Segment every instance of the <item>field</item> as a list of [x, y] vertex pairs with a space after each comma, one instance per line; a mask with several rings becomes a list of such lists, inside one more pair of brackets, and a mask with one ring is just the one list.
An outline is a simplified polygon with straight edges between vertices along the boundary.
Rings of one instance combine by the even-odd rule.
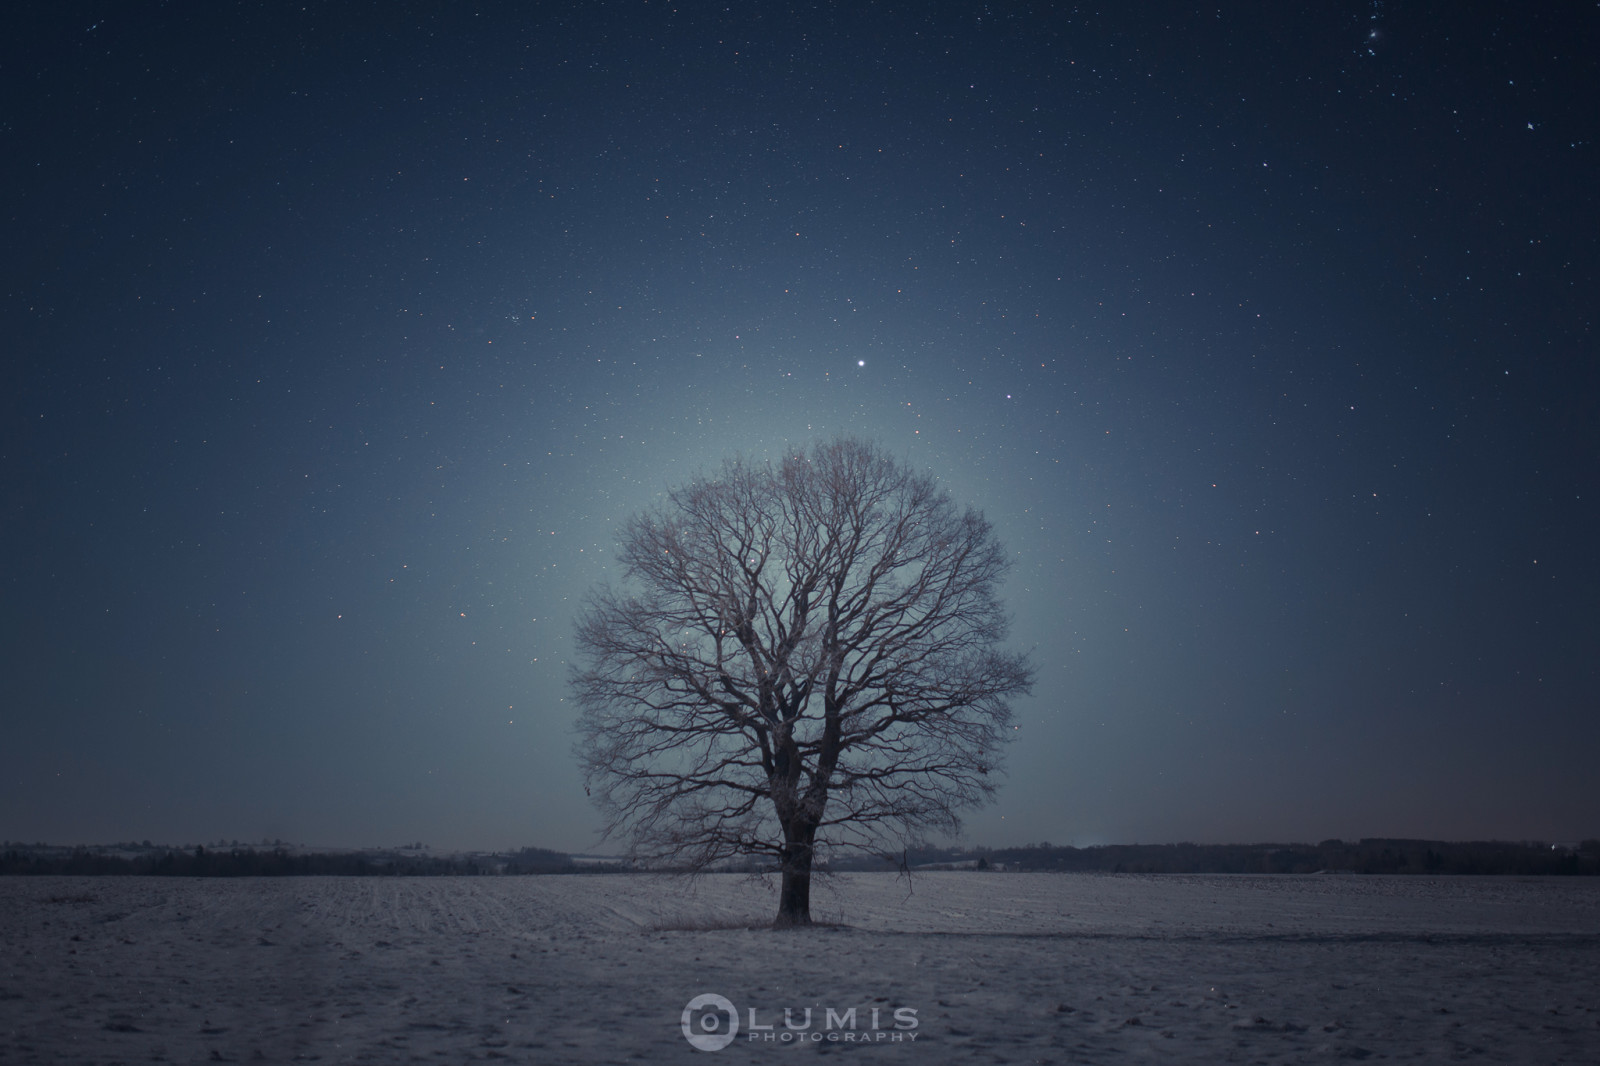
[[[1426, 1062], [1595, 1063], [1600, 1053], [1600, 879], [1091, 875], [942, 872], [914, 876], [845, 874], [814, 890], [814, 916], [835, 925], [781, 933], [762, 928], [774, 909], [771, 886], [730, 874], [689, 880], [628, 875], [518, 877], [193, 879], [10, 877], [0, 881], [0, 1063], [286, 1062], [783, 1062], [797, 1055], [828, 1055], [859, 1063], [1118, 1062], [1293, 1063], [1384, 1058]], [[708, 1040], [728, 1030], [716, 1007], [684, 1015], [689, 1000], [705, 993], [727, 998], [739, 1017], [732, 1045], [710, 1053], [691, 1047], [682, 1028]]]

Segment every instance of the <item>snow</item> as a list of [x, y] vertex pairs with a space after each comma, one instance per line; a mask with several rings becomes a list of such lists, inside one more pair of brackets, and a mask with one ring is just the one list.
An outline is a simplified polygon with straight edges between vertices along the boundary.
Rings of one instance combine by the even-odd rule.
[[[1590, 1063], [1600, 1059], [1600, 879], [1170, 876], [939, 872], [842, 875], [814, 889], [813, 916], [839, 925], [779, 932], [764, 928], [776, 906], [771, 887], [735, 874], [686, 879], [614, 874], [515, 877], [214, 879], [9, 877], [0, 881], [0, 1063], [267, 1061], [758, 1062], [793, 1054], [841, 1054], [881, 1062], [1308, 1062], [1322, 1059]], [[685, 1004], [706, 992], [727, 997], [741, 1022], [732, 1046], [711, 1053], [690, 1048], [681, 1028]], [[916, 1029], [895, 1028], [896, 1009], [914, 1010]], [[784, 1008], [798, 1025], [810, 1007], [810, 1030], [784, 1030]]]

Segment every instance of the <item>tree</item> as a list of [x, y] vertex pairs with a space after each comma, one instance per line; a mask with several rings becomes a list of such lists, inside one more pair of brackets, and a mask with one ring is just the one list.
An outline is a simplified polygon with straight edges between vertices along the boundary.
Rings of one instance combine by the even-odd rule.
[[955, 831], [960, 811], [990, 798], [1011, 713], [1008, 700], [1032, 686], [1027, 657], [1001, 649], [1008, 622], [997, 592], [1008, 563], [989, 523], [975, 509], [960, 510], [930, 476], [909, 471], [872, 443], [844, 438], [789, 453], [776, 465], [729, 460], [716, 477], [696, 479], [626, 525], [618, 553], [630, 588], [595, 590], [576, 626], [579, 661], [571, 676], [580, 710], [577, 751], [608, 837], [627, 835], [634, 858], [701, 868], [736, 855], [768, 855], [782, 872], [777, 925], [808, 924], [812, 860], [826, 847], [882, 848], [916, 841], [926, 829]]

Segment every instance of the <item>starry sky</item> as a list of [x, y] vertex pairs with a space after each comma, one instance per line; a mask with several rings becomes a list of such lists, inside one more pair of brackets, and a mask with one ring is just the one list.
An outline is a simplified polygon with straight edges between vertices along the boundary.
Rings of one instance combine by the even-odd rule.
[[610, 563], [623, 520], [733, 453], [762, 458], [844, 432], [874, 439], [987, 514], [1015, 560], [1004, 594], [1037, 669], [997, 803], [968, 819], [969, 843], [1228, 842], [1374, 836], [1571, 841], [1598, 835], [1600, 382], [1596, 361], [1600, 8], [1340, 1], [1322, 4], [679, 4], [32, 4], [0, 15], [0, 488], [0, 838], [58, 843], [282, 838], [314, 845], [597, 849], [573, 754], [572, 619], [588, 588], [621, 577]]

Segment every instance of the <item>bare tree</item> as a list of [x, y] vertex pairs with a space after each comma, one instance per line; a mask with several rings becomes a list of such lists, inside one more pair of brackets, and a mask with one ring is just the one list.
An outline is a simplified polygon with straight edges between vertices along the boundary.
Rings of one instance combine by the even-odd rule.
[[608, 836], [627, 835], [635, 858], [703, 867], [738, 854], [775, 858], [782, 876], [777, 925], [808, 924], [812, 860], [826, 846], [870, 848], [917, 839], [926, 829], [956, 830], [959, 811], [989, 799], [1010, 717], [1008, 698], [1028, 691], [1033, 673], [1024, 656], [1001, 650], [1008, 624], [997, 590], [1008, 563], [990, 525], [976, 510], [960, 510], [929, 476], [909, 471], [872, 443], [846, 438], [791, 452], [776, 466], [730, 459], [716, 478], [700, 478], [670, 493], [663, 505], [628, 522], [619, 547], [630, 589], [595, 591], [576, 629], [581, 660], [572, 677], [580, 709], [578, 752]]

